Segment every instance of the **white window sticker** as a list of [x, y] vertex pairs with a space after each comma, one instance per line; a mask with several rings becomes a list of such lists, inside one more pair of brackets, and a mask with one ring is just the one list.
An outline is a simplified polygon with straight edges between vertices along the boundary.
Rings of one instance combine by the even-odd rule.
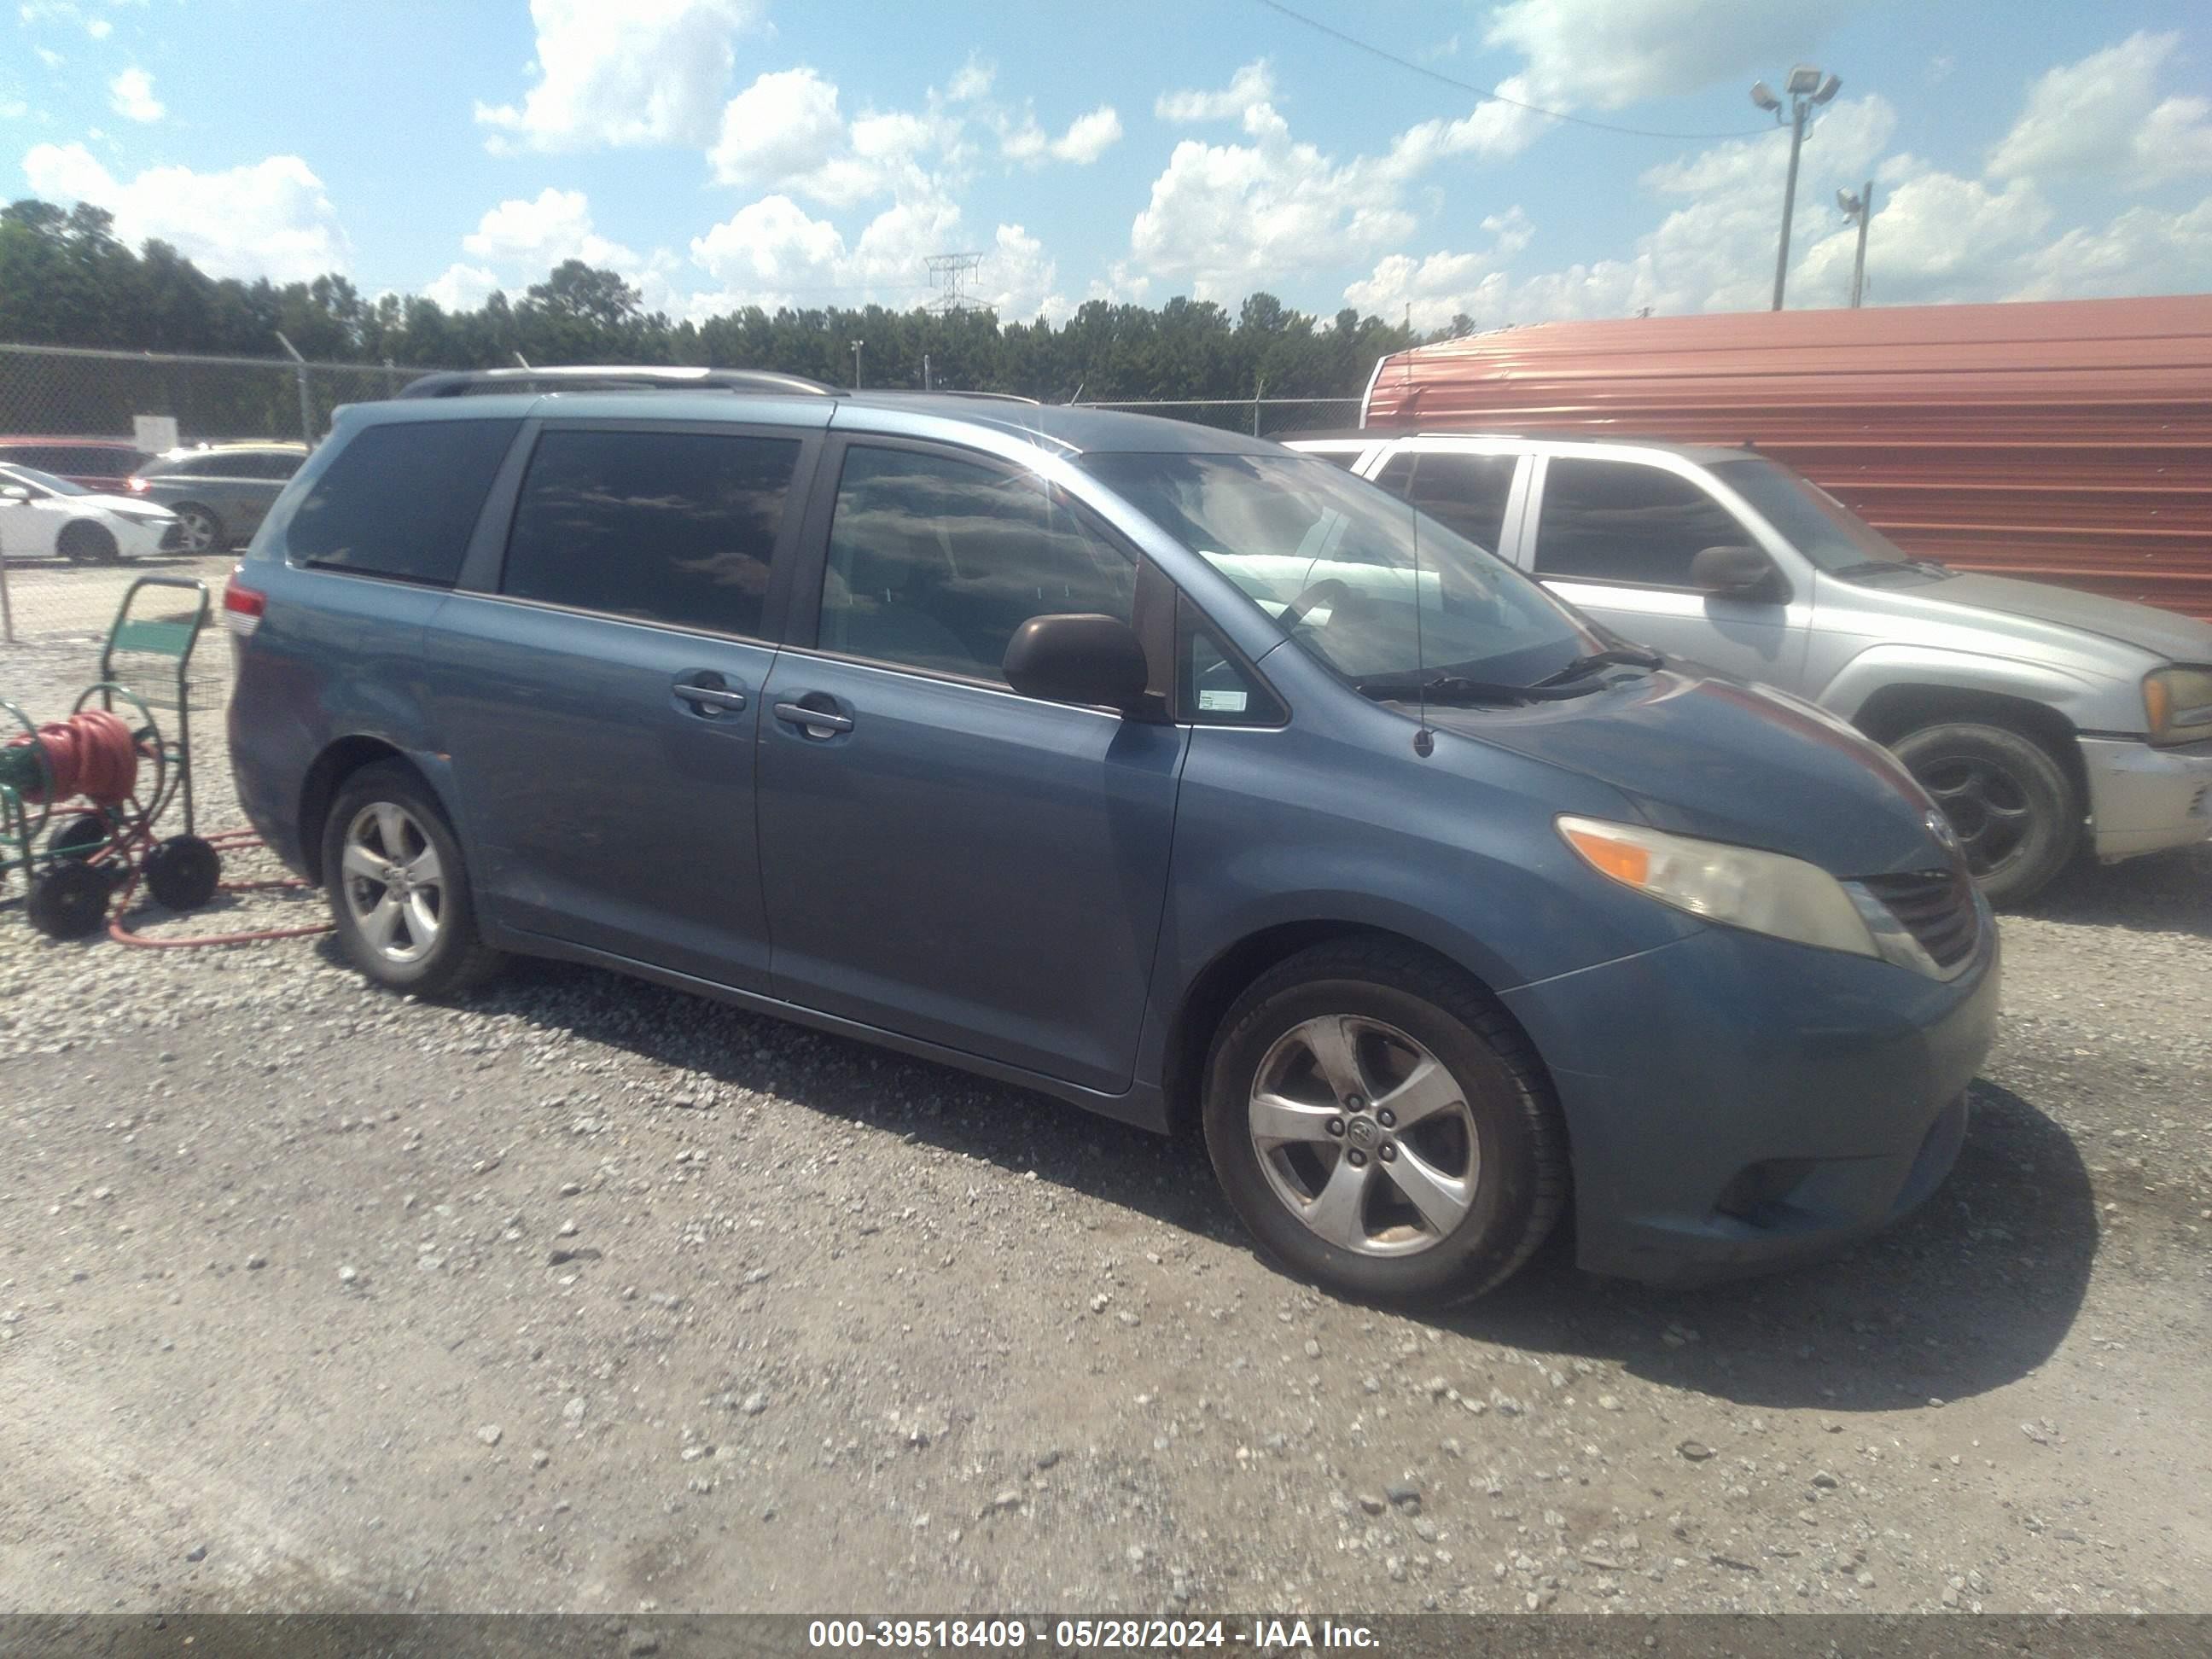
[[1215, 690], [1201, 689], [1198, 695], [1198, 706], [1200, 712], [1241, 714], [1247, 711], [1249, 694], [1243, 690]]

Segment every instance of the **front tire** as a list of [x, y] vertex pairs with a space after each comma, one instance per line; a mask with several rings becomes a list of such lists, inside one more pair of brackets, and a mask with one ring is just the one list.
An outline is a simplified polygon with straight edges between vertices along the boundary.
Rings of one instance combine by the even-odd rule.
[[120, 560], [119, 550], [114, 536], [103, 526], [81, 519], [64, 525], [58, 538], [57, 550], [70, 562], [82, 565], [116, 563]]
[[416, 774], [400, 764], [384, 763], [361, 769], [341, 787], [324, 827], [322, 868], [336, 931], [346, 954], [369, 978], [386, 988], [425, 997], [456, 997], [477, 987], [497, 968], [501, 953], [483, 944], [476, 925], [470, 883], [459, 846], [437, 800]]
[[1415, 948], [1376, 939], [1320, 945], [1290, 958], [1255, 981], [1226, 1015], [1208, 1066], [1203, 1120], [1210, 1156], [1231, 1203], [1267, 1253], [1294, 1273], [1360, 1299], [1432, 1303], [1473, 1299], [1509, 1279], [1544, 1242], [1565, 1204], [1568, 1170], [1565, 1138], [1544, 1070], [1525, 1037], [1486, 990], [1456, 969]]
[[2041, 743], [2009, 727], [1962, 721], [1931, 725], [1907, 733], [1892, 745], [1893, 752], [1945, 813], [1957, 836], [1976, 881], [1993, 907], [2021, 904], [2048, 884], [2069, 863], [2081, 844], [2084, 809], [2078, 793], [2063, 765]]

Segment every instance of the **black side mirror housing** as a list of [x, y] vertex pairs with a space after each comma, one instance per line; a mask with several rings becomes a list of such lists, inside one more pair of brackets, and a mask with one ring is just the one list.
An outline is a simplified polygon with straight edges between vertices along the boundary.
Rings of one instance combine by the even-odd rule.
[[1707, 547], [1694, 556], [1690, 572], [1692, 585], [1708, 593], [1740, 599], [1787, 599], [1785, 580], [1765, 553], [1753, 546], [1731, 544]]
[[1127, 713], [1139, 709], [1146, 698], [1149, 672], [1144, 648], [1133, 627], [1120, 619], [1099, 614], [1062, 613], [1034, 617], [1018, 628], [1006, 651], [1001, 667], [1009, 684], [1017, 693], [1050, 701], [1111, 707]]

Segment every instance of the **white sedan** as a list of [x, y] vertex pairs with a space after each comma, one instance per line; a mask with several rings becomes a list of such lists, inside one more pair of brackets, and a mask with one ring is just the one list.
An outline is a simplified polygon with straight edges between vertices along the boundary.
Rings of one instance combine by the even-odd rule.
[[168, 508], [115, 495], [103, 494], [36, 469], [0, 464], [0, 553], [10, 559], [58, 556], [77, 564], [103, 563], [182, 550], [182, 531], [177, 515]]

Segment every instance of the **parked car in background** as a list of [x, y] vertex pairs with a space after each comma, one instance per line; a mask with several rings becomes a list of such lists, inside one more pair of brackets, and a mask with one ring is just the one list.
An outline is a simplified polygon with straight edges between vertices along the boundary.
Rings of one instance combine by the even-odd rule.
[[83, 438], [25, 436], [0, 436], [0, 464], [30, 468], [95, 490], [113, 490], [151, 458], [148, 453], [125, 441]]
[[464, 992], [510, 951], [594, 963], [1019, 1084], [1147, 1127], [1198, 1129], [1231, 1203], [1270, 1252], [1300, 1273], [1361, 1295], [1434, 1299], [1474, 1296], [1513, 1273], [1571, 1205], [1583, 1266], [1649, 1279], [1741, 1272], [1820, 1254], [1882, 1226], [1929, 1196], [1956, 1158], [1998, 1005], [1998, 937], [1942, 817], [1887, 753], [1796, 701], [1620, 646], [1520, 572], [1328, 465], [1239, 434], [1122, 413], [795, 384], [502, 394], [494, 376], [346, 410], [278, 502], [224, 594], [236, 669], [228, 720], [240, 802], [279, 857], [327, 891], [341, 948], [371, 981], [418, 996]]
[[228, 443], [175, 449], [149, 460], [125, 482], [131, 494], [169, 507], [181, 522], [185, 550], [193, 553], [220, 552], [249, 539], [288, 481], [305, 460], [307, 451], [304, 443]]
[[58, 556], [76, 563], [102, 563], [180, 550], [182, 532], [179, 520], [167, 508], [122, 495], [97, 492], [70, 480], [26, 467], [0, 465], [0, 551], [11, 560], [29, 556]]
[[2212, 623], [2081, 591], [1954, 569], [1906, 554], [1822, 489], [1753, 450], [1550, 438], [1364, 432], [1292, 442], [1369, 478], [1528, 573], [1608, 629], [1669, 654], [1796, 693], [1892, 749], [1948, 817], [1978, 882], [1995, 903], [2022, 901], [2048, 883], [2085, 844], [2112, 861], [2212, 838]]

